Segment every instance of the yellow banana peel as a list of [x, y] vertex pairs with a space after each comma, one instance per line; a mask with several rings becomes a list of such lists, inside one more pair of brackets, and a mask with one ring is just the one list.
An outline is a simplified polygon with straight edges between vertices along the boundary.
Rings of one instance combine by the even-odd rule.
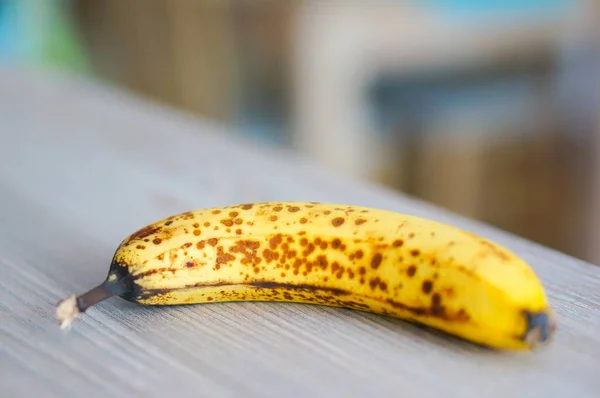
[[93, 305], [111, 296], [146, 305], [168, 305], [244, 301], [298, 302], [349, 308], [394, 317], [428, 326], [481, 345], [502, 349], [531, 349], [549, 340], [555, 329], [554, 318], [541, 282], [529, 265], [509, 250], [481, 237], [452, 226], [415, 216], [379, 209], [340, 204], [309, 202], [269, 202], [242, 204], [198, 210], [175, 215], [148, 225], [129, 236], [117, 248], [106, 279], [97, 287], [82, 295], [69, 297], [57, 304], [56, 315], [62, 327], [68, 327], [75, 318]]

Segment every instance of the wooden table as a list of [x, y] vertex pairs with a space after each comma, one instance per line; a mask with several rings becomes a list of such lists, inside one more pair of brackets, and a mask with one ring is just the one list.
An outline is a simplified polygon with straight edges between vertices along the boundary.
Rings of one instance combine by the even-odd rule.
[[[585, 397], [599, 397], [600, 385], [600, 268], [373, 185], [335, 175], [294, 154], [244, 141], [224, 128], [161, 108], [112, 90], [83, 82], [0, 69], [0, 322], [0, 396], [84, 396], [271, 397], [440, 397]], [[305, 305], [256, 303], [232, 303], [163, 308], [142, 308], [115, 297], [91, 309], [66, 333], [58, 328], [53, 312], [56, 301], [73, 292], [81, 292], [104, 278], [114, 249], [121, 239], [138, 227], [168, 214], [193, 208], [262, 200], [308, 200], [353, 203], [407, 212], [454, 224], [501, 242], [527, 259], [543, 279], [558, 315], [559, 329], [553, 344], [535, 353], [507, 353], [491, 352], [397, 320], [347, 310]]]

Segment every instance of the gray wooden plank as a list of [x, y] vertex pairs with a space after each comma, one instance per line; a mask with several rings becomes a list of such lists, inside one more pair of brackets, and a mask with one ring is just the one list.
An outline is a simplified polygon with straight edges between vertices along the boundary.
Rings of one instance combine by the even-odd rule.
[[[376, 185], [352, 180], [323, 169], [296, 154], [247, 142], [223, 127], [144, 102], [127, 94], [85, 82], [0, 68], [0, 319], [0, 397], [40, 394], [44, 396], [164, 396], [170, 393], [194, 397], [407, 396], [488, 397], [517, 396], [537, 397], [598, 396], [600, 365], [600, 268]], [[54, 304], [66, 295], [87, 289], [105, 276], [112, 253], [122, 238], [140, 226], [171, 213], [195, 208], [259, 200], [309, 200], [352, 203], [406, 212], [448, 222], [503, 243], [529, 261], [545, 283], [560, 326], [554, 343], [536, 353], [495, 353], [404, 322], [355, 311], [296, 304], [230, 303], [164, 308], [145, 308], [114, 298], [91, 309], [66, 333], [59, 329], [53, 316]]]

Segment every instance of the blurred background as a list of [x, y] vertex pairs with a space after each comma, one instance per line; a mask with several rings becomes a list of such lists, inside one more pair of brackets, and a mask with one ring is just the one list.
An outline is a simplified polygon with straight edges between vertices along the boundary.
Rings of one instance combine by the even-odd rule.
[[232, 131], [270, 145], [294, 148], [325, 166], [360, 178], [372, 180], [588, 261], [600, 263], [600, 248], [597, 244], [600, 227], [600, 3], [590, 0], [481, 0], [361, 1], [273, 0], [0, 0], [0, 61], [26, 67], [57, 70], [104, 82], [183, 111], [232, 126]]

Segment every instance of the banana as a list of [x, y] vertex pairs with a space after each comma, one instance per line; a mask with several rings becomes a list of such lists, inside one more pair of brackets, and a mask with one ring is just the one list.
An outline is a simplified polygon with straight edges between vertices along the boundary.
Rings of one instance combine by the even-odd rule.
[[67, 328], [76, 317], [97, 303], [112, 296], [145, 305], [168, 305], [244, 301], [296, 302], [342, 307], [385, 315], [428, 326], [471, 342], [497, 349], [532, 349], [550, 340], [555, 330], [554, 318], [541, 282], [526, 262], [505, 248], [479, 236], [449, 225], [411, 215], [380, 209], [338, 204], [313, 202], [262, 202], [203, 209], [177, 214], [143, 227], [122, 241], [115, 252], [107, 277], [101, 284], [80, 296], [73, 295], [57, 303], [56, 316], [62, 328]]

